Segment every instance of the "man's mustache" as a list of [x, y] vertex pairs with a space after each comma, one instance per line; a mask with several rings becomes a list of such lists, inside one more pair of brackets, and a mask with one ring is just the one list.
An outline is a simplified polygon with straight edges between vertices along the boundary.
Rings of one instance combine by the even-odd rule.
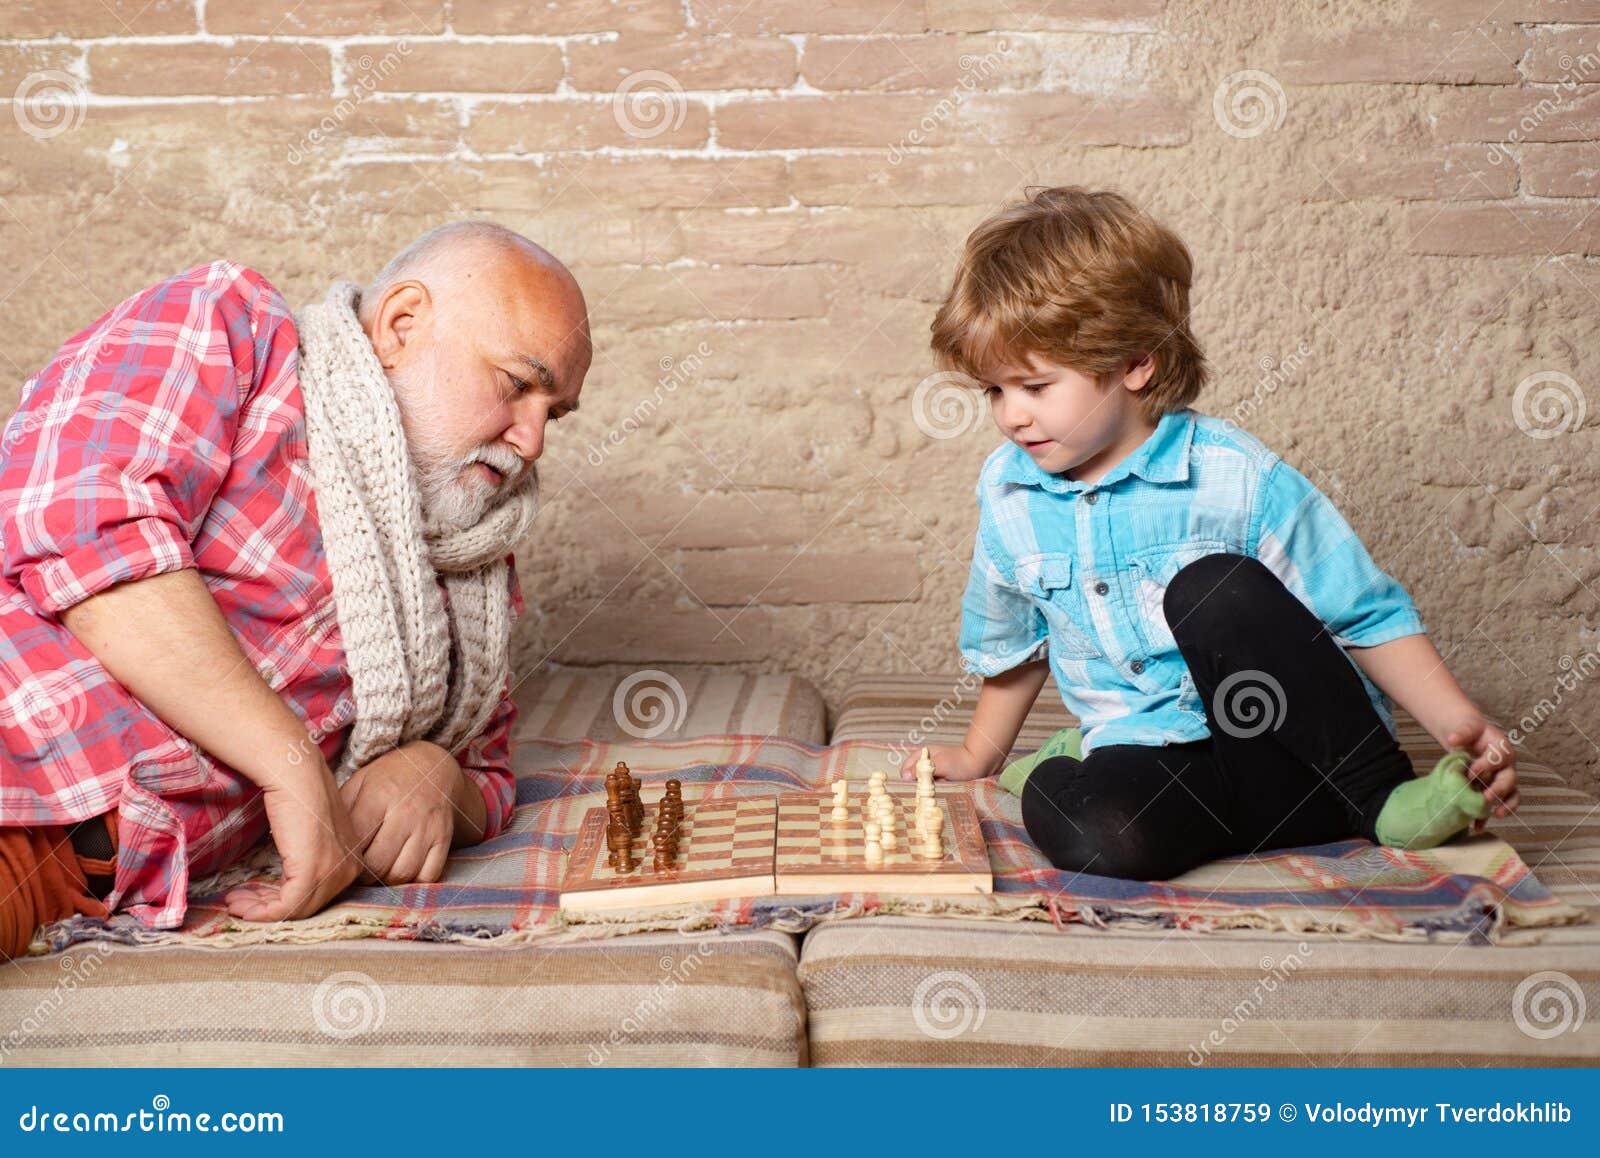
[[480, 448], [464, 460], [462, 464], [463, 468], [478, 463], [484, 463], [500, 473], [505, 480], [501, 486], [506, 487], [522, 484], [524, 474], [530, 474], [534, 469], [533, 464], [527, 463], [517, 454], [508, 447], [498, 444], [490, 444]]

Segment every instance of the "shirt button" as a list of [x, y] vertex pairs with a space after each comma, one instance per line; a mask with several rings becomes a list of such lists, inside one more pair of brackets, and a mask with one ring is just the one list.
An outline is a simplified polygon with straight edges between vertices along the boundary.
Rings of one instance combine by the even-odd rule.
[[1142, 674], [1145, 665], [1142, 660], [1135, 659], [1130, 664], [1131, 671], [1135, 674]]
[[1096, 583], [1094, 589], [1097, 594], [1103, 596], [1107, 594], [1109, 587], [1107, 583], [1102, 581]]
[[1098, 492], [1089, 492], [1084, 496], [1085, 502], [1092, 505], [1096, 503], [1098, 499]]

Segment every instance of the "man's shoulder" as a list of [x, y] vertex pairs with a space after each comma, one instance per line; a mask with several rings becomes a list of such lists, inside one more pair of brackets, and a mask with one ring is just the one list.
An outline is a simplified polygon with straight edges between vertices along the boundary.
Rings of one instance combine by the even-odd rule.
[[230, 305], [257, 316], [264, 315], [288, 317], [290, 310], [283, 295], [260, 271], [230, 260], [214, 260], [188, 268], [156, 284], [136, 296], [159, 302], [185, 303], [203, 299], [219, 306]]

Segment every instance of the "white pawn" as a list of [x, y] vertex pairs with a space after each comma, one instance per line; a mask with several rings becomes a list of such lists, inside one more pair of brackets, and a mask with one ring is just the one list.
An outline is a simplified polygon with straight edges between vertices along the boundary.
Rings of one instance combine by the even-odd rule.
[[875, 864], [883, 862], [883, 851], [881, 846], [878, 841], [870, 840], [865, 844], [864, 851], [865, 860], [869, 863]]
[[843, 778], [832, 782], [833, 800], [833, 805], [830, 816], [833, 821], [843, 821], [848, 819], [848, 783]]
[[867, 819], [864, 823], [864, 836], [866, 841], [870, 844], [875, 844], [879, 841], [880, 835], [880, 825], [878, 821], [874, 819]]

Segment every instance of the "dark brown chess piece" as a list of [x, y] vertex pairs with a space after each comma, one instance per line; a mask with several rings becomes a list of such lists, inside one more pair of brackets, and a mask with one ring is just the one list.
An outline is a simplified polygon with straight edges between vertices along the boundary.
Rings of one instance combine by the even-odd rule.
[[608, 805], [608, 819], [606, 835], [609, 854], [608, 860], [612, 868], [621, 873], [630, 873], [636, 867], [632, 852], [632, 837], [621, 801]]

